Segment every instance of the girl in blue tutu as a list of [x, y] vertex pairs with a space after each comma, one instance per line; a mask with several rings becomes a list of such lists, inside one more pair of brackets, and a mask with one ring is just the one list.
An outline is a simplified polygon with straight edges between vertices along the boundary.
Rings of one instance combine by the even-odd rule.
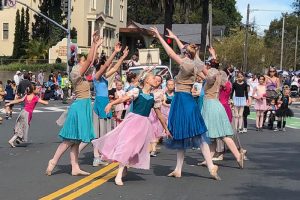
[[72, 104], [68, 110], [67, 116], [62, 129], [59, 134], [60, 137], [63, 141], [58, 147], [52, 159], [48, 162], [48, 166], [46, 171], [46, 175], [50, 176], [53, 170], [61, 157], [65, 151], [69, 148], [71, 148], [70, 157], [72, 168], [72, 172], [71, 174], [75, 176], [80, 175], [89, 175], [90, 173], [81, 170], [78, 163], [79, 145], [81, 142], [88, 143], [95, 138], [95, 135], [92, 120], [92, 110], [91, 103], [90, 86], [88, 81], [84, 80], [83, 76], [87, 72], [93, 61], [98, 48], [102, 44], [102, 40], [96, 31], [93, 35], [93, 42], [87, 58], [86, 60], [79, 63], [78, 65], [74, 66], [70, 74], [73, 86], [76, 99]]
[[165, 140], [167, 147], [177, 150], [177, 162], [175, 170], [167, 176], [180, 178], [181, 176], [184, 159], [185, 150], [193, 147], [197, 148], [200, 146], [204, 157], [207, 163], [208, 168], [211, 175], [216, 180], [220, 179], [217, 173], [218, 167], [213, 164], [208, 143], [205, 134], [207, 130], [199, 108], [194, 99], [191, 93], [191, 90], [195, 81], [196, 75], [202, 71], [205, 75], [208, 71], [204, 68], [204, 64], [196, 54], [197, 48], [195, 44], [183, 45], [179, 39], [168, 29], [168, 37], [175, 40], [178, 46], [182, 51], [183, 55], [182, 57], [176, 54], [173, 50], [165, 41], [158, 31], [156, 27], [151, 28], [151, 29], [159, 40], [167, 53], [174, 61], [180, 65], [180, 70], [175, 80], [175, 95], [172, 101], [168, 121], [168, 128], [173, 138]]

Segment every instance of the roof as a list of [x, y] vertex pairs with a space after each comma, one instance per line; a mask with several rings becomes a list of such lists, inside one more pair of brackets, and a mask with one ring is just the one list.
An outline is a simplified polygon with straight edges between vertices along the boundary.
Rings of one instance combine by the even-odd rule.
[[[180, 40], [189, 43], [201, 44], [201, 34], [202, 24], [173, 24], [172, 27], [172, 31], [173, 31], [175, 35], [177, 35]], [[163, 34], [164, 26], [164, 24], [149, 24], [143, 25], [139, 23], [135, 22], [132, 21], [131, 26], [132, 28], [132, 25], [138, 27], [136, 28], [140, 28], [148, 30], [150, 29], [150, 27], [156, 26], [161, 34]], [[213, 36], [215, 37], [219, 37], [224, 35], [225, 28], [224, 24], [223, 26], [213, 26]], [[131, 25], [127, 26], [130, 27], [130, 26]]]

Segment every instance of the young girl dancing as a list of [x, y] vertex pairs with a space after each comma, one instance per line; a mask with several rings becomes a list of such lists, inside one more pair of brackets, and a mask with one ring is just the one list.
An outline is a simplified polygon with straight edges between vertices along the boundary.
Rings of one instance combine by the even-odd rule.
[[[123, 118], [122, 115], [123, 117], [123, 112], [125, 109], [124, 103], [120, 103], [115, 106], [115, 112], [116, 124], [118, 125], [122, 122]], [[115, 95], [116, 99], [120, 98], [124, 98], [122, 97], [125, 96], [125, 91], [123, 89], [123, 83], [121, 81], [117, 81], [116, 84], [116, 90]]]
[[155, 78], [151, 73], [146, 73], [143, 79], [143, 89], [135, 88], [131, 90], [122, 98], [116, 100], [108, 104], [105, 109], [107, 113], [111, 111], [112, 106], [129, 100], [133, 100], [132, 107], [133, 107], [132, 112], [130, 112], [119, 126], [104, 136], [98, 139], [92, 141], [95, 148], [101, 152], [103, 159], [114, 162], [119, 162], [119, 169], [115, 181], [116, 185], [123, 185], [122, 177], [125, 166], [143, 169], [150, 169], [150, 155], [148, 149], [153, 133], [153, 128], [149, 119], [149, 115], [153, 107], [168, 137], [169, 133], [166, 124], [160, 111], [155, 102], [154, 95], [150, 92], [152, 87], [157, 85]]
[[262, 131], [262, 127], [264, 122], [264, 113], [267, 109], [266, 94], [265, 76], [259, 76], [258, 81], [259, 79], [259, 84], [253, 89], [253, 93], [252, 96], [256, 101], [254, 107], [256, 111], [256, 131]]
[[283, 96], [278, 100], [278, 103], [281, 104], [279, 108], [276, 112], [276, 117], [278, 118], [277, 129], [273, 130], [276, 131], [277, 131], [281, 130], [285, 132], [287, 130], [285, 129], [286, 123], [286, 118], [289, 117], [293, 117], [294, 115], [293, 111], [289, 108], [289, 106], [292, 102], [292, 100], [290, 96], [290, 90], [289, 88], [285, 88], [283, 92]]
[[196, 103], [191, 93], [191, 91], [198, 70], [199, 74], [202, 70], [206, 74], [208, 70], [204, 69], [204, 65], [199, 58], [196, 58], [197, 47], [193, 44], [187, 45], [183, 45], [179, 39], [168, 29], [169, 34], [168, 37], [176, 41], [183, 54], [182, 58], [174, 52], [165, 41], [158, 31], [156, 27], [151, 29], [159, 40], [170, 58], [180, 65], [180, 70], [175, 80], [175, 94], [171, 106], [168, 122], [168, 126], [173, 138], [166, 141], [167, 147], [177, 150], [177, 162], [175, 170], [168, 175], [172, 177], [181, 177], [182, 168], [184, 160], [184, 155], [186, 149], [200, 146], [204, 157], [207, 162], [208, 169], [212, 177], [217, 180], [220, 179], [217, 173], [218, 167], [213, 164], [208, 144], [205, 137], [205, 133], [207, 130], [203, 119], [201, 115], [199, 107]]
[[[153, 109], [152, 108], [150, 115], [149, 114], [149, 119], [152, 125], [153, 129], [153, 135], [151, 143], [151, 148], [150, 153], [151, 157], [155, 157], [157, 156], [156, 151], [157, 150], [156, 147], [159, 140], [159, 139], [163, 137], [163, 127], [162, 127], [158, 117]], [[153, 87], [151, 92], [153, 93], [157, 106], [158, 109], [161, 109], [164, 94], [162, 89], [161, 88], [162, 81], [162, 77], [156, 74], [155, 79], [157, 83], [157, 84]]]
[[24, 107], [20, 113], [16, 121], [16, 124], [14, 130], [14, 134], [12, 138], [8, 141], [11, 147], [15, 147], [14, 143], [17, 139], [22, 141], [23, 142], [27, 142], [28, 140], [28, 132], [32, 116], [33, 111], [36, 106], [37, 103], [40, 103], [46, 105], [48, 104], [48, 102], [40, 99], [36, 94], [40, 93], [39, 92], [36, 87], [36, 86], [31, 84], [26, 90], [26, 95], [21, 99], [14, 100], [6, 104], [6, 108], [14, 104], [18, 104], [19, 103], [24, 102]]
[[[233, 99], [234, 109], [234, 121], [235, 129], [241, 133], [243, 131], [242, 126], [243, 128], [243, 114], [244, 106], [248, 104], [248, 97], [247, 84], [244, 80], [244, 75], [242, 72], [238, 72], [237, 74], [237, 78], [236, 82], [233, 83], [231, 95], [231, 99]], [[233, 96], [234, 94], [234, 98]]]
[[64, 124], [59, 134], [59, 135], [63, 141], [58, 147], [52, 159], [48, 162], [48, 166], [46, 170], [46, 175], [50, 176], [52, 172], [59, 160], [63, 154], [69, 147], [71, 148], [70, 157], [72, 168], [72, 172], [71, 174], [75, 176], [80, 175], [87, 175], [91, 174], [80, 169], [78, 161], [79, 145], [81, 142], [88, 143], [95, 138], [95, 135], [92, 120], [92, 110], [91, 103], [90, 86], [88, 81], [84, 80], [83, 76], [87, 72], [93, 61], [98, 48], [102, 44], [102, 40], [96, 31], [93, 35], [93, 40], [91, 48], [88, 55], [87, 59], [74, 66], [70, 74], [73, 86], [76, 99], [71, 105], [68, 110], [67, 116]]

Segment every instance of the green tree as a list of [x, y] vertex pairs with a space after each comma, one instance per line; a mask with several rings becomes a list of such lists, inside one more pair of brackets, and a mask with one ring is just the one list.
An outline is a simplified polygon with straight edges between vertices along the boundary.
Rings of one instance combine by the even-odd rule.
[[21, 42], [20, 55], [21, 57], [25, 55], [26, 44], [24, 43], [26, 43], [25, 39], [26, 35], [25, 30], [26, 32], [25, 27], [25, 12], [23, 7], [21, 10], [21, 14], [20, 29], [20, 36]]
[[24, 40], [27, 44], [28, 43], [30, 39], [29, 27], [30, 21], [30, 17], [29, 10], [27, 7], [26, 11], [25, 20], [25, 27], [24, 36]]
[[44, 60], [47, 59], [48, 55], [48, 52], [49, 46], [45, 41], [39, 40], [31, 40], [28, 44], [28, 49], [26, 51], [28, 59], [36, 63], [40, 60]]
[[16, 13], [15, 26], [14, 40], [13, 53], [12, 57], [15, 59], [16, 59], [20, 58], [21, 54], [20, 50], [22, 46], [22, 40], [20, 30], [20, 23], [21, 25], [20, 17], [20, 13], [19, 8]]
[[[240, 69], [243, 64], [243, 60], [244, 38], [245, 32], [242, 30], [230, 35], [226, 37], [220, 42], [215, 42], [215, 48], [219, 59], [222, 64], [232, 64], [236, 67]], [[269, 49], [265, 47], [263, 38], [260, 37], [255, 34], [250, 34], [249, 37], [248, 61], [249, 71], [258, 73], [262, 73], [265, 66], [269, 66], [272, 63], [273, 57]]]
[[[285, 27], [283, 55], [283, 68], [287, 70], [294, 67], [294, 58], [296, 38], [296, 27], [299, 26], [300, 28], [300, 21], [297, 15], [297, 14], [294, 13], [292, 14], [285, 15]], [[278, 20], [276, 19], [271, 22], [269, 28], [265, 33], [265, 44], [268, 49], [269, 47], [269, 51], [274, 55], [273, 58], [272, 64], [276, 66], [280, 66], [281, 48], [282, 26], [282, 22], [283, 18], [282, 18]]]

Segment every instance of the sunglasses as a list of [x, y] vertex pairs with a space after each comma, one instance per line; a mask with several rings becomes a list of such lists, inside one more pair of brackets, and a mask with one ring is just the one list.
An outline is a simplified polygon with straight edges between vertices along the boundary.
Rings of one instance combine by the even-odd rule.
[[272, 72], [276, 72], [274, 71], [269, 71]]

